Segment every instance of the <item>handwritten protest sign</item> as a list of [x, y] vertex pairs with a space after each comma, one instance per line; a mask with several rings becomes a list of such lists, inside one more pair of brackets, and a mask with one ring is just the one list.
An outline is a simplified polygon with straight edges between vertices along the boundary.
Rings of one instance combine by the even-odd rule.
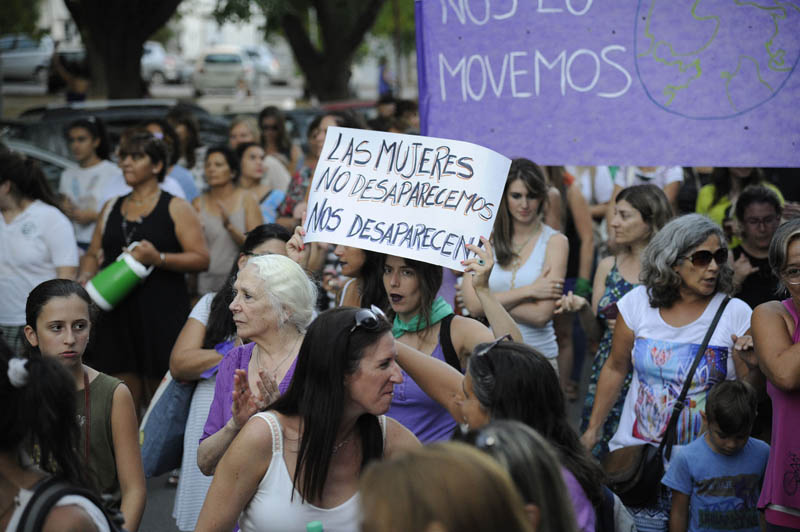
[[480, 236], [489, 236], [510, 165], [510, 160], [486, 148], [465, 142], [435, 138], [334, 127], [328, 129], [324, 146], [314, 173], [304, 224], [306, 242], [318, 241], [345, 245], [423, 261], [462, 271], [461, 261], [474, 255], [465, 246], [480, 243]]
[[800, 75], [796, 72], [800, 54], [800, 1], [760, 2], [726, 0], [606, 0], [416, 0], [416, 20], [422, 133], [479, 143], [511, 157], [525, 156], [541, 164], [591, 164], [713, 166], [800, 166]]

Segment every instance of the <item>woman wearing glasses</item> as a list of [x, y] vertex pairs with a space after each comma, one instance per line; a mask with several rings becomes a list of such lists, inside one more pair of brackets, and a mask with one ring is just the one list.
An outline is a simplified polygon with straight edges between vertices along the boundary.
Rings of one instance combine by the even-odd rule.
[[[397, 422], [383, 415], [389, 410], [394, 388], [403, 378], [395, 360], [396, 350], [389, 323], [377, 307], [372, 309], [340, 308], [324, 312], [310, 326], [301, 345], [293, 378], [286, 393], [265, 412], [258, 413], [247, 422], [220, 462], [198, 522], [197, 531], [230, 531], [237, 519], [242, 531], [303, 530], [308, 522], [322, 521], [326, 531], [359, 531], [358, 480], [363, 469], [372, 459], [391, 458], [420, 444], [415, 437]], [[243, 382], [238, 382], [239, 393], [248, 394]]]
[[800, 219], [794, 219], [778, 227], [769, 249], [769, 260], [771, 268], [791, 296], [783, 301], [769, 301], [758, 306], [752, 316], [753, 337], [755, 342], [758, 365], [767, 380], [767, 390], [773, 405], [772, 435], [770, 453], [758, 507], [764, 511], [768, 530], [790, 530], [800, 528], [800, 462], [797, 452], [800, 447], [800, 433], [797, 429], [797, 421], [800, 413], [800, 320], [800, 229]]
[[[633, 369], [633, 377], [623, 408], [618, 429], [609, 443], [609, 450], [643, 444], [657, 445], [662, 437], [687, 373], [719, 307], [732, 288], [732, 270], [728, 263], [728, 248], [722, 229], [704, 215], [690, 214], [671, 221], [654, 236], [643, 253], [641, 277], [644, 283], [620, 298], [610, 357], [600, 373], [594, 405], [582, 442], [590, 450], [599, 441], [607, 415], [618, 397], [627, 373]], [[753, 348], [749, 332], [751, 309], [742, 300], [734, 299], [725, 308], [710, 340], [704, 357], [697, 368], [677, 425], [677, 445], [689, 444], [701, 433], [702, 419], [707, 393], [714, 384], [722, 380], [746, 377], [749, 370], [743, 359], [734, 352]], [[669, 493], [665, 488], [655, 504], [645, 508], [632, 508], [639, 530], [665, 530], [670, 508]]]
[[[488, 240], [482, 238], [483, 248], [472, 245], [467, 246], [478, 257], [464, 261], [466, 277], [471, 278], [482, 309], [491, 326], [492, 331], [476, 320], [454, 315], [452, 307], [437, 294], [442, 281], [442, 267], [397, 256], [385, 256], [383, 268], [383, 282], [394, 316], [392, 331], [397, 341], [440, 361], [445, 362], [461, 372], [465, 368], [469, 357], [476, 345], [493, 339], [493, 334], [499, 337], [509, 333], [520, 341], [522, 336], [514, 320], [490, 292], [488, 283], [493, 264], [492, 249]], [[415, 381], [404, 374], [404, 381], [396, 389], [389, 415], [408, 428], [424, 443], [448, 439], [456, 426], [456, 418], [424, 392]]]

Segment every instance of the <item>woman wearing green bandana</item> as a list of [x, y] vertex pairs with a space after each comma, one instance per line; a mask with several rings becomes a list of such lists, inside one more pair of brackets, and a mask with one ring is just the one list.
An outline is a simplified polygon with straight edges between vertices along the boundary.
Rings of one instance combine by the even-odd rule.
[[[475, 346], [506, 334], [511, 334], [517, 342], [521, 340], [521, 334], [513, 319], [491, 294], [487, 283], [494, 262], [488, 240], [482, 239], [484, 247], [468, 246], [477, 257], [463, 262], [466, 275], [470, 275], [492, 330], [473, 319], [454, 315], [452, 307], [442, 298], [436, 296], [442, 281], [442, 267], [397, 256], [385, 256], [383, 270], [383, 282], [394, 315], [393, 334], [397, 341], [433, 357], [446, 362], [463, 372], [467, 359]], [[402, 383], [395, 385], [392, 405], [387, 415], [395, 419], [412, 431], [422, 443], [448, 439], [459, 420], [455, 420], [446, 410], [427, 395], [404, 371]]]

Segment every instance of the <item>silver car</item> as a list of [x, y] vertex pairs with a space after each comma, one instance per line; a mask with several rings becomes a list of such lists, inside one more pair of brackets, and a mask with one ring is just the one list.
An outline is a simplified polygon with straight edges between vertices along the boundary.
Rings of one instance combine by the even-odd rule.
[[241, 47], [230, 45], [220, 45], [205, 50], [198, 58], [192, 80], [195, 95], [199, 96], [210, 89], [239, 89], [250, 90], [254, 85], [255, 74], [253, 64]]
[[0, 37], [0, 57], [3, 79], [32, 80], [42, 84], [46, 83], [48, 75], [50, 61], [53, 51], [53, 44], [51, 39], [46, 37], [37, 42], [29, 36], [21, 34], [10, 34]]

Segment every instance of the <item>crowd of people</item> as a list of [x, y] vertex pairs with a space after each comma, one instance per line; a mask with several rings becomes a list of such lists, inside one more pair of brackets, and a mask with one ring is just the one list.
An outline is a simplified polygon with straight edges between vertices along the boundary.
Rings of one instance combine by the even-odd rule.
[[[78, 167], [64, 172], [55, 193], [38, 165], [0, 147], [0, 394], [8, 408], [0, 427], [0, 530], [17, 530], [36, 519], [40, 530], [139, 530], [147, 497], [138, 425], [164, 375], [194, 384], [186, 422], [173, 516], [180, 530], [217, 531], [312, 530], [318, 520], [325, 531], [518, 531], [800, 530], [800, 436], [791, 428], [800, 408], [800, 192], [767, 168], [543, 167], [525, 158], [512, 159], [490, 237], [473, 246], [461, 272], [409, 258], [335, 244], [305, 243], [302, 225], [309, 188], [328, 127], [341, 126], [418, 133], [417, 107], [384, 94], [374, 121], [347, 113], [321, 114], [309, 125], [307, 150], [291, 140], [282, 111], [274, 107], [232, 119], [228, 145], [202, 146], [194, 117], [180, 109], [127, 130], [112, 151], [103, 122], [90, 115], [67, 126], [65, 136]], [[94, 278], [124, 258], [140, 265], [143, 278], [119, 303], [103, 305]], [[659, 475], [633, 499], [619, 480], [619, 465], [634, 469], [655, 448]], [[33, 503], [55, 485], [60, 490], [43, 509]], [[568, 418], [568, 404], [577, 401], [584, 407], [580, 421]], [[591, 365], [588, 388], [581, 386], [584, 365]]]

